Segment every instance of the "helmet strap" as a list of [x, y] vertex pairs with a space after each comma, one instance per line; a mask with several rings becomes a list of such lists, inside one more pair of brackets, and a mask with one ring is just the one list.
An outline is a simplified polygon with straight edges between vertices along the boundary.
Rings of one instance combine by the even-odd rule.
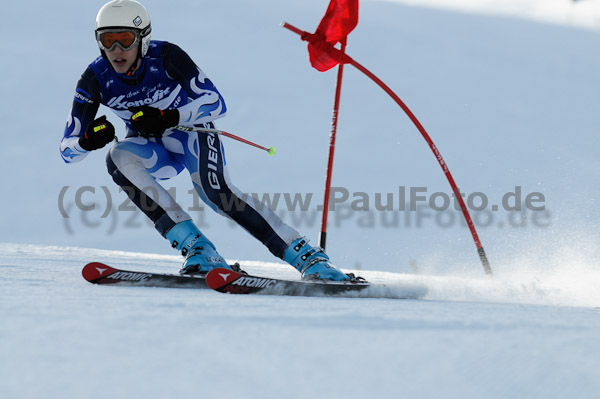
[[138, 49], [136, 58], [131, 67], [126, 74], [129, 77], [133, 76], [139, 65], [139, 62], [143, 59], [142, 52], [142, 41], [141, 39], [138, 45]]
[[129, 77], [133, 76], [134, 73], [137, 67], [137, 57], [136, 59], [130, 68], [126, 73], [127, 76]]
[[129, 69], [126, 73], [126, 76], [131, 77], [133, 77], [138, 68], [141, 66], [141, 58], [139, 57], [137, 57], [130, 68]]

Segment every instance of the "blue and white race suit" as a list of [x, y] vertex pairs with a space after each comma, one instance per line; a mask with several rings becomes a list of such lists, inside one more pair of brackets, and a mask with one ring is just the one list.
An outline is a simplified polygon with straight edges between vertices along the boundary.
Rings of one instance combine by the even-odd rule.
[[158, 232], [164, 236], [175, 224], [192, 219], [157, 181], [176, 176], [186, 168], [189, 172], [196, 192], [214, 210], [231, 218], [262, 242], [276, 256], [281, 258], [291, 242], [300, 237], [299, 233], [287, 225], [266, 207], [256, 205], [252, 197], [244, 196], [229, 180], [222, 142], [217, 135], [209, 133], [183, 132], [175, 129], [166, 130], [161, 138], [145, 139], [130, 126], [131, 113], [127, 107], [146, 105], [162, 109], [178, 109], [180, 116], [179, 125], [214, 128], [213, 121], [226, 115], [226, 107], [222, 96], [213, 84], [182, 49], [168, 42], [151, 41], [150, 47], [133, 77], [117, 73], [105, 58], [99, 57], [86, 69], [77, 85], [74, 101], [60, 146], [61, 156], [66, 163], [74, 163], [82, 160], [90, 153], [79, 146], [78, 141], [89, 123], [94, 120], [100, 104], [107, 106], [126, 123], [127, 137], [113, 145], [107, 156], [108, 171], [114, 180], [153, 222]]

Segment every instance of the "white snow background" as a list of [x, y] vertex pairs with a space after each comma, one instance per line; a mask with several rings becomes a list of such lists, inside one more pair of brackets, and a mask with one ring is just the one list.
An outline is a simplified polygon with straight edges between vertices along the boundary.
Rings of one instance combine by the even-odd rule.
[[[349, 200], [332, 215], [327, 250], [336, 264], [375, 281], [419, 281], [430, 289], [425, 300], [411, 301], [226, 296], [211, 291], [105, 287], [92, 286], [81, 279], [80, 268], [91, 259], [134, 270], [174, 272], [182, 260], [139, 214], [125, 209], [124, 198], [105, 171], [105, 149], [90, 155], [83, 163], [65, 166], [57, 150], [78, 77], [99, 52], [93, 38], [94, 18], [103, 1], [14, 2], [3, 8], [0, 74], [2, 142], [0, 156], [3, 173], [0, 243], [0, 398], [324, 397], [521, 398], [595, 398], [600, 394], [600, 294], [598, 117], [600, 104], [599, 2], [594, 0], [419, 1], [361, 1], [359, 25], [349, 38], [348, 53], [388, 83], [416, 114], [440, 150], [463, 193], [483, 192], [494, 205], [519, 186], [523, 194], [543, 193], [545, 212], [490, 212], [477, 217], [478, 230], [495, 274], [493, 280], [484, 276], [469, 231], [459, 223], [461, 215], [424, 210], [418, 225], [415, 212], [399, 216], [373, 211], [375, 193], [398, 193], [398, 187], [426, 187], [429, 193], [451, 191], [434, 156], [410, 121], [380, 89], [350, 66], [345, 73], [333, 185], [371, 196], [370, 212], [349, 212]], [[233, 181], [245, 192], [314, 194], [311, 211], [291, 213], [280, 207], [283, 217], [316, 242], [320, 217], [314, 210], [322, 196], [336, 71], [318, 73], [308, 65], [305, 43], [278, 25], [283, 20], [313, 32], [327, 6], [327, 0], [187, 1], [147, 1], [155, 39], [172, 41], [184, 48], [215, 83], [228, 104], [228, 115], [216, 126], [278, 150], [274, 158], [226, 138], [227, 159]], [[249, 271], [293, 278], [298, 274], [274, 259], [255, 239], [212, 212], [190, 212], [226, 258], [241, 261]], [[187, 175], [167, 183], [186, 207], [194, 207]], [[76, 204], [76, 190], [87, 187], [82, 203], [98, 205], [94, 211], [84, 212]], [[108, 114], [119, 130], [120, 121]]]

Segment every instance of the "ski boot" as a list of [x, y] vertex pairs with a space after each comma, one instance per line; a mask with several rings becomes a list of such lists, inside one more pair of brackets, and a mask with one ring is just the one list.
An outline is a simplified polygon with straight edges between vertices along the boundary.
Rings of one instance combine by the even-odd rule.
[[185, 259], [183, 266], [179, 273], [183, 275], [188, 274], [195, 274], [204, 275], [214, 268], [223, 267], [221, 268], [232, 269], [219, 254], [210, 240], [204, 236], [191, 220], [188, 220], [177, 224], [168, 231], [165, 236], [171, 243], [173, 248], [180, 250]]
[[296, 240], [289, 246], [284, 255], [284, 260], [301, 272], [303, 280], [322, 280], [345, 281], [350, 281], [352, 276], [345, 274], [330, 263], [329, 258], [320, 247], [311, 247], [303, 237]]

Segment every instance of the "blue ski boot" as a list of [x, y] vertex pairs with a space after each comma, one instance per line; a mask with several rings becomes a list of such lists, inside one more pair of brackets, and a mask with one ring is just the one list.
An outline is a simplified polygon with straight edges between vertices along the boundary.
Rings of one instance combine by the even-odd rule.
[[210, 240], [204, 236], [191, 220], [188, 220], [177, 224], [168, 231], [165, 236], [171, 243], [173, 248], [180, 250], [185, 259], [183, 267], [179, 272], [181, 274], [205, 274], [214, 268], [221, 267], [231, 269], [222, 256], [220, 256], [215, 247]]
[[289, 246], [284, 255], [284, 260], [301, 272], [303, 280], [329, 280], [338, 281], [349, 280], [352, 278], [345, 274], [330, 263], [329, 258], [320, 247], [311, 247], [303, 237], [296, 240]]

